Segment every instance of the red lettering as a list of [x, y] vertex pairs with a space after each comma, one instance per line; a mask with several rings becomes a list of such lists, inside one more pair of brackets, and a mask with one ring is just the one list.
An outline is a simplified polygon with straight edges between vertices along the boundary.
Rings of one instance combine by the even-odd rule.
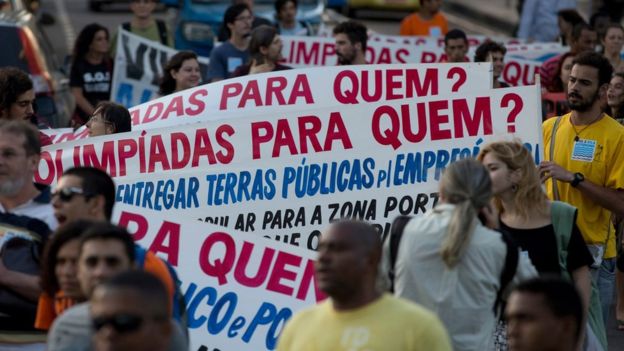
[[[335, 60], [335, 44], [333, 43], [325, 43], [324, 45], [323, 43], [323, 48], [321, 64], [322, 65], [324, 66], [328, 64], [328, 58], [334, 58]], [[335, 65], [335, 61], [331, 63]]]
[[272, 271], [267, 284], [267, 290], [291, 296], [294, 290], [292, 287], [282, 284], [281, 280], [293, 281], [297, 278], [297, 273], [287, 269], [287, 266], [299, 267], [301, 263], [301, 257], [293, 255], [292, 254], [279, 251]]
[[[146, 236], [149, 225], [147, 219], [143, 216], [139, 214], [122, 211], [119, 218], [118, 225], [127, 229], [132, 236], [134, 241], [140, 241]], [[136, 226], [136, 230], [131, 232], [131, 223], [133, 224], [132, 227]]]
[[175, 116], [180, 116], [184, 114], [183, 103], [183, 96], [180, 95], [173, 98], [171, 100], [169, 104], [161, 117], [163, 120], [168, 118], [170, 113], [175, 113]]
[[287, 119], [281, 119], [277, 121], [275, 140], [273, 147], [272, 153], [272, 157], [279, 157], [281, 148], [284, 146], [288, 147], [289, 151], [291, 155], [297, 154], [297, 149], [294, 142], [294, 138], [291, 131]]
[[247, 82], [247, 84], [238, 105], [239, 109], [245, 107], [247, 103], [247, 100], [253, 100], [255, 106], [263, 106], [262, 100], [260, 94], [257, 80], [252, 80]]
[[341, 141], [344, 149], [352, 149], [352, 144], [350, 140], [349, 135], [339, 112], [332, 112], [330, 115], [328, 130], [325, 140], [324, 145], [324, 151], [328, 151], [332, 149], [333, 144], [334, 140]]
[[[180, 224], [167, 221], [164, 221], [159, 229], [153, 242], [149, 247], [149, 251], [156, 253], [162, 252], [167, 256], [167, 260], [171, 265], [176, 266], [178, 265], [179, 246]], [[164, 245], [166, 241], [168, 241], [168, 245]]]
[[265, 280], [268, 274], [273, 257], [275, 253], [275, 250], [271, 248], [266, 248], [263, 253], [261, 261], [256, 274], [252, 277], [247, 276], [246, 272], [254, 246], [254, 244], [248, 242], [244, 242], [238, 260], [234, 273], [234, 277], [236, 281], [245, 286], [252, 287], [259, 287]]
[[164, 107], [162, 102], [155, 102], [148, 107], [145, 115], [142, 122], [143, 124], [152, 122], [158, 119], [161, 114]]
[[[236, 250], [233, 238], [228, 234], [221, 232], [214, 232], [206, 238], [200, 250], [199, 263], [202, 270], [206, 274], [217, 278], [219, 285], [227, 284], [227, 280], [226, 276], [232, 267], [234, 263], [236, 255]], [[213, 255], [210, 255], [213, 246], [218, 243], [225, 245], [225, 253], [223, 259], [214, 259]], [[214, 264], [210, 262], [209, 258], [213, 258]]]
[[131, 139], [119, 139], [117, 149], [118, 149], [119, 167], [119, 176], [126, 176], [126, 163], [127, 159], [135, 156], [137, 152], [137, 144], [135, 140]]
[[218, 127], [216, 131], [216, 140], [218, 145], [221, 146], [224, 150], [217, 152], [216, 157], [220, 163], [225, 164], [229, 164], [232, 160], [234, 156], [235, 152], [233, 145], [223, 136], [226, 135], [230, 138], [235, 132], [232, 126], [225, 124]]
[[397, 63], [405, 63], [407, 62], [407, 58], [409, 55], [409, 51], [406, 49], [398, 49], [396, 52], [396, 59]]
[[185, 114], [189, 116], [195, 116], [199, 114], [204, 111], [205, 107], [205, 102], [199, 97], [204, 97], [204, 98], [208, 96], [208, 91], [205, 89], [199, 89], [192, 93], [189, 98], [189, 102], [195, 109], [191, 107], [187, 107], [185, 110]]
[[[264, 121], [254, 122], [251, 124], [252, 140], [252, 147], [253, 159], [257, 159], [261, 158], [261, 154], [260, 145], [267, 142], [271, 140], [273, 136], [273, 128], [270, 122]], [[265, 131], [261, 135], [261, 130]]]
[[438, 95], [438, 68], [428, 68], [425, 72], [425, 76], [423, 81], [419, 78], [419, 69], [407, 69], [405, 73], [406, 77], [406, 97], [409, 98], [430, 95]]
[[297, 103], [298, 98], [300, 97], [304, 99], [306, 104], [313, 104], [314, 100], [312, 94], [309, 83], [305, 74], [298, 74], [295, 79], [293, 86], [293, 90], [289, 98], [288, 104], [291, 105]]
[[172, 154], [171, 165], [172, 169], [181, 169], [185, 167], [188, 163], [190, 159], [191, 155], [190, 148], [190, 142], [188, 138], [185, 133], [179, 132], [175, 132], [171, 134], [171, 142]]
[[401, 76], [403, 72], [399, 69], [388, 69], [386, 72], [387, 100], [391, 100], [403, 98], [401, 94], [395, 94], [395, 89], [401, 89], [402, 87], [401, 81], [397, 81], [394, 79]]
[[93, 144], [88, 144], [84, 145], [82, 153], [83, 157], [84, 165], [88, 167], [90, 166], [101, 169], [105, 171], [110, 174], [113, 178], [117, 176], [115, 158], [115, 154], [114, 141], [105, 141], [102, 146], [101, 156], [101, 160], [98, 159], [97, 153]]
[[464, 136], [464, 126], [466, 127], [469, 136], [474, 136], [479, 133], [480, 125], [483, 124], [484, 135], [492, 134], [492, 119], [490, 107], [490, 101], [489, 97], [478, 97], [475, 102], [474, 114], [471, 115], [466, 99], [457, 99], [452, 101], [453, 116], [454, 124], [454, 138], [460, 138]]
[[228, 99], [239, 95], [242, 91], [242, 84], [238, 83], [232, 83], [228, 84], [225, 84], [223, 87], [220, 105], [220, 110], [225, 110], [229, 107], [227, 103]]
[[278, 105], [285, 105], [286, 103], [283, 94], [283, 89], [287, 86], [287, 82], [286, 78], [282, 77], [269, 77], [267, 80], [266, 103], [269, 106], [273, 105], [273, 97], [274, 95]]
[[382, 83], [383, 81], [382, 74], [384, 73], [380, 70], [374, 70], [374, 82], [372, 85], [374, 89], [373, 94], [370, 94], [369, 83], [370, 83], [369, 74], [369, 70], [362, 70], [362, 83], [361, 94], [364, 101], [369, 102], [375, 102], [380, 100], [381, 98], [383, 87]]
[[197, 167], [202, 156], [206, 156], [210, 165], [216, 163], [214, 152], [210, 140], [208, 133], [206, 129], [197, 129], [196, 131], [194, 148], [192, 164], [192, 167]]
[[318, 59], [320, 46], [320, 42], [315, 42], [311, 44], [310, 51], [307, 51], [307, 43], [303, 41], [296, 43], [296, 48], [295, 63], [299, 64], [314, 65], [318, 65]]
[[449, 116], [446, 114], [441, 114], [441, 110], [448, 109], [448, 101], [444, 100], [439, 101], [433, 101], [429, 103], [429, 111], [431, 131], [431, 140], [438, 140], [449, 139], [452, 137], [450, 129], [441, 129], [441, 125], [449, 122]]
[[309, 140], [313, 150], [317, 151], [321, 150], [321, 146], [319, 142], [316, 134], [320, 132], [322, 124], [319, 118], [315, 116], [303, 116], [298, 119], [299, 136], [299, 140], [301, 151], [304, 154], [308, 152], [308, 147], [307, 140]]
[[411, 120], [410, 111], [409, 105], [401, 105], [401, 112], [403, 128], [403, 133], [406, 139], [412, 143], [416, 143], [422, 141], [425, 137], [427, 133], [427, 127], [425, 106], [424, 102], [416, 104], [417, 114], [417, 118], [418, 120], [416, 124], [418, 128], [418, 133], [413, 133], [411, 124], [412, 124]]
[[297, 293], [296, 298], [305, 301], [310, 285], [314, 285], [315, 297], [316, 302], [323, 300], [327, 297], [318, 287], [314, 278], [314, 261], [308, 260], [306, 263], [305, 268], [301, 282]]
[[160, 163], [163, 170], [170, 170], [171, 168], [169, 162], [167, 153], [161, 135], [154, 135], [150, 141], [149, 161], [148, 166], [148, 172], [152, 173], [155, 169], [156, 163]]

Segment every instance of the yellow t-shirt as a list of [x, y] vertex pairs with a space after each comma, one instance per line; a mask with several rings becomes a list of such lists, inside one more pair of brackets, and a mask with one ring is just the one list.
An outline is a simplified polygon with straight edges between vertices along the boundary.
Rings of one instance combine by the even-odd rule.
[[[613, 189], [624, 189], [624, 127], [612, 118], [606, 115], [600, 120], [588, 126], [576, 125], [576, 132], [570, 121], [571, 114], [569, 113], [561, 118], [556, 132], [554, 154], [554, 160], [550, 154], [550, 142], [552, 135], [552, 131], [556, 118], [550, 118], [543, 123], [544, 150], [545, 160], [552, 161], [573, 173], [579, 172], [583, 174], [585, 179], [597, 185]], [[557, 181], [557, 185], [560, 199], [578, 208], [577, 224], [587, 244], [597, 244], [604, 243], [609, 236], [605, 258], [611, 258], [616, 256], [615, 241], [615, 233], [610, 218], [612, 213], [582, 194], [580, 190], [573, 188], [570, 183]], [[548, 196], [553, 200], [553, 182], [549, 179], [545, 184]], [[579, 142], [575, 142], [576, 133], [579, 133]]]
[[277, 351], [348, 351], [353, 350], [384, 351], [393, 350], [412, 351], [416, 350], [427, 351], [452, 351], [448, 335], [439, 319], [431, 312], [415, 304], [388, 294], [384, 295], [372, 303], [355, 311], [341, 312], [335, 311], [329, 299], [316, 306], [296, 314], [286, 325], [279, 340]]

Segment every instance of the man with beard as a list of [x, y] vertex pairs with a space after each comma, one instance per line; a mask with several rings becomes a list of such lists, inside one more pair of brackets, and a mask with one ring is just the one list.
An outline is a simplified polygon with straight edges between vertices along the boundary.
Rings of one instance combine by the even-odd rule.
[[234, 77], [243, 76], [250, 74], [269, 72], [291, 69], [292, 68], [278, 63], [282, 58], [282, 51], [283, 45], [282, 40], [275, 27], [266, 25], [262, 25], [252, 31], [249, 47], [250, 63], [237, 68], [233, 75]]
[[339, 65], [352, 65], [367, 64], [365, 57], [368, 36], [367, 35], [367, 28], [361, 23], [353, 21], [345, 21], [333, 28], [333, 33], [335, 40], [335, 49]]
[[277, 351], [348, 350], [400, 350], [409, 351], [422, 350], [435, 351], [452, 350], [449, 338], [440, 320], [431, 312], [413, 303], [380, 292], [375, 288], [381, 254], [381, 240], [379, 235], [371, 225], [358, 221], [344, 220], [335, 223], [321, 236], [318, 249], [318, 257], [315, 263], [315, 276], [319, 288], [330, 297], [327, 300], [294, 316], [286, 325], [281, 335]]
[[615, 244], [616, 240], [613, 225], [613, 216], [620, 218], [624, 217], [624, 151], [624, 127], [604, 113], [601, 108], [601, 98], [605, 96], [612, 73], [612, 67], [608, 60], [598, 53], [587, 52], [575, 57], [568, 84], [568, 102], [571, 112], [563, 116], [549, 119], [543, 123], [545, 161], [540, 164], [540, 170], [549, 198], [570, 203], [579, 209], [577, 223], [594, 258], [592, 274], [598, 286], [602, 306], [603, 318], [607, 318], [613, 295], [616, 248]]
[[[10, 120], [0, 119], [0, 235], [2, 246], [0, 257], [0, 342], [0, 349], [16, 349], [43, 350], [45, 335], [34, 330], [34, 319], [36, 311], [36, 302], [41, 291], [37, 272], [25, 273], [16, 270], [14, 264], [23, 269], [26, 264], [30, 269], [38, 266], [38, 262], [31, 258], [39, 246], [32, 243], [44, 241], [52, 230], [56, 229], [57, 225], [50, 202], [49, 188], [33, 183], [34, 173], [38, 166], [41, 150], [38, 132], [34, 126], [24, 120]], [[23, 247], [30, 248], [26, 252], [6, 249], [18, 242]]]
[[491, 41], [486, 41], [476, 49], [474, 60], [476, 62], [491, 62], [493, 69], [492, 73], [493, 75], [493, 88], [499, 88], [510, 87], [507, 83], [499, 81], [505, 66], [504, 59], [506, 52], [506, 48], [501, 44]]

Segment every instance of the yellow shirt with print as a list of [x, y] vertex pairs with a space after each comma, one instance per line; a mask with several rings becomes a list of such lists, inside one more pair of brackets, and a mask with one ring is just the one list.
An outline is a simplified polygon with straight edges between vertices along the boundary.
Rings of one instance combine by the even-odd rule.
[[[583, 174], [585, 179], [599, 186], [615, 189], [624, 189], [624, 127], [612, 118], [606, 115], [598, 121], [590, 125], [571, 126], [570, 118], [572, 114], [568, 113], [561, 118], [556, 131], [554, 152], [554, 159], [550, 154], [550, 144], [554, 124], [557, 118], [550, 118], [543, 123], [544, 150], [546, 161], [552, 161], [573, 173], [579, 172]], [[615, 234], [611, 220], [611, 212], [582, 194], [580, 190], [573, 187], [567, 182], [556, 181], [561, 202], [566, 202], [578, 208], [577, 224], [587, 244], [597, 244], [604, 243], [609, 238], [605, 258], [612, 258], [616, 256], [615, 239]], [[553, 199], [553, 185], [550, 178], [545, 185], [549, 199]], [[575, 153], [575, 138], [578, 132], [579, 144]]]
[[329, 299], [313, 307], [296, 314], [286, 325], [279, 340], [277, 351], [345, 351], [356, 350], [379, 351], [397, 350], [408, 351], [452, 351], [449, 337], [441, 321], [431, 312], [422, 307], [415, 304], [388, 294], [383, 294], [380, 298], [368, 305], [353, 311], [339, 312], [334, 310]]

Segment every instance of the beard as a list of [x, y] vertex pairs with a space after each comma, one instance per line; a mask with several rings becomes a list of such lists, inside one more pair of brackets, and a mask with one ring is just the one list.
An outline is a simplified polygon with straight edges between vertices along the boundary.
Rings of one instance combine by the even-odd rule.
[[599, 97], [599, 90], [597, 89], [593, 96], [588, 99], [582, 99], [580, 95], [573, 93], [572, 94], [579, 100], [574, 103], [570, 101], [570, 93], [568, 93], [568, 98], [567, 100], [570, 110], [572, 110], [580, 112], [584, 112], [588, 110], [592, 107], [594, 103]]
[[351, 53], [347, 53], [337, 54], [338, 61], [339, 65], [351, 65], [353, 62], [355, 58], [355, 52], [349, 52]]
[[21, 190], [25, 183], [25, 180], [20, 178], [21, 179], [13, 179], [0, 182], [0, 195], [3, 196], [13, 196], [17, 194]]

